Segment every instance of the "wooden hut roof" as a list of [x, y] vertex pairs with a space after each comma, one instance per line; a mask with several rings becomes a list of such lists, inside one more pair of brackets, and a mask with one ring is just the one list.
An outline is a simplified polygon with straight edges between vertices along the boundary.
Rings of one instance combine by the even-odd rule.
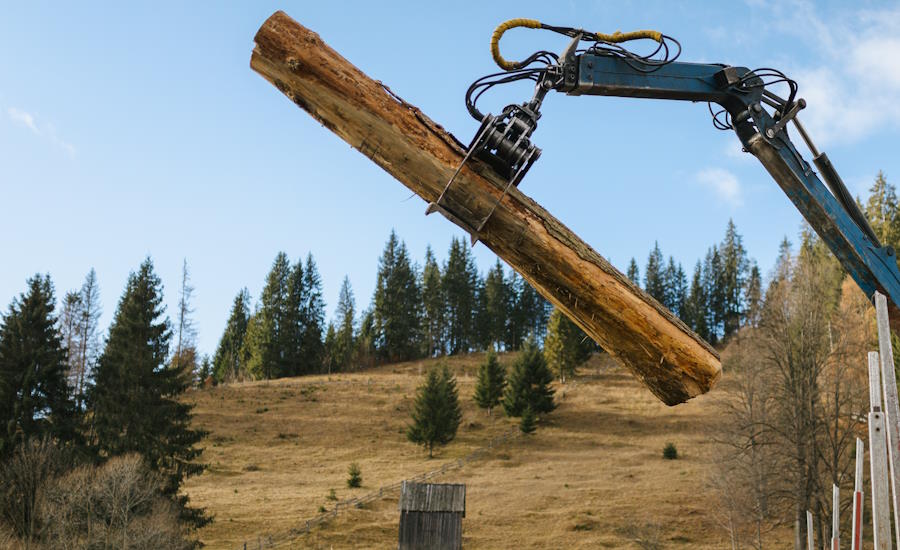
[[465, 496], [466, 488], [465, 484], [434, 484], [403, 481], [399, 507], [401, 511], [438, 512], [461, 512], [465, 517]]

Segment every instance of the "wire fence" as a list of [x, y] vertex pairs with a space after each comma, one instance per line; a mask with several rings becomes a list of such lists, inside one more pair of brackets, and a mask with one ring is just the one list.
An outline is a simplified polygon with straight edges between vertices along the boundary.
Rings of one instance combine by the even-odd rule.
[[340, 512], [356, 508], [360, 508], [367, 504], [381, 499], [400, 490], [404, 481], [413, 482], [423, 482], [462, 468], [469, 463], [482, 458], [493, 449], [519, 437], [523, 433], [516, 427], [489, 440], [487, 444], [475, 450], [464, 457], [443, 464], [440, 468], [411, 477], [389, 485], [382, 486], [377, 490], [362, 496], [336, 502], [333, 507], [309, 519], [301, 520], [297, 526], [283, 533], [261, 535], [254, 541], [245, 541], [239, 550], [267, 550], [279, 548], [291, 548], [296, 539], [309, 533], [315, 528], [337, 517]]

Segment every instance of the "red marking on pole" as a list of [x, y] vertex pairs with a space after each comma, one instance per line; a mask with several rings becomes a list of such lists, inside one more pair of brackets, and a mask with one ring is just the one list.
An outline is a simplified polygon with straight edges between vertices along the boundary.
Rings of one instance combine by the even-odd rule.
[[854, 494], [854, 519], [853, 517], [854, 527], [853, 531], [855, 535], [852, 544], [852, 550], [861, 550], [861, 540], [862, 524], [861, 520], [862, 510], [862, 499], [863, 495], [861, 491], [855, 491]]

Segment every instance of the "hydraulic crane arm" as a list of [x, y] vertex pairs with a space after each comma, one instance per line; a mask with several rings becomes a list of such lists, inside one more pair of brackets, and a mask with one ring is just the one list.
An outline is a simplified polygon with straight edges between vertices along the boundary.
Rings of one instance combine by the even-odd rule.
[[[797, 118], [797, 113], [805, 107], [804, 99], [796, 98], [796, 84], [779, 71], [712, 64], [684, 63], [669, 59], [667, 39], [677, 45], [673, 39], [652, 31], [625, 34], [599, 35], [581, 30], [552, 27], [530, 20], [514, 20], [500, 26], [491, 41], [495, 59], [508, 72], [506, 77], [489, 81], [493, 74], [474, 82], [467, 95], [468, 111], [483, 124], [468, 151], [508, 176], [510, 185], [516, 185], [541, 152], [529, 140], [536, 127], [541, 103], [550, 90], [576, 95], [594, 95], [679, 100], [717, 104], [723, 108], [713, 116], [718, 129], [733, 129], [746, 150], [759, 160], [869, 298], [878, 290], [888, 297], [895, 322], [900, 320], [900, 275], [894, 250], [881, 244], [825, 154], [818, 151]], [[500, 57], [497, 43], [502, 32], [516, 26], [550, 29], [573, 37], [569, 47], [558, 57], [548, 52], [538, 52], [522, 63], [510, 63]], [[528, 103], [508, 106], [499, 117], [481, 114], [474, 105], [479, 95], [492, 85], [529, 77], [537, 82], [534, 97]], [[664, 59], [637, 56], [616, 44], [636, 38], [650, 38], [666, 49]], [[788, 135], [788, 122], [793, 122], [813, 156], [813, 161], [825, 184], [798, 151]], [[787, 83], [791, 95], [785, 100], [766, 88], [775, 83]], [[440, 199], [428, 208], [453, 215], [442, 208]], [[576, 49], [581, 41], [593, 42], [594, 46], [584, 50]], [[528, 65], [546, 63], [546, 68], [528, 69]], [[479, 227], [469, 229], [475, 241]]]

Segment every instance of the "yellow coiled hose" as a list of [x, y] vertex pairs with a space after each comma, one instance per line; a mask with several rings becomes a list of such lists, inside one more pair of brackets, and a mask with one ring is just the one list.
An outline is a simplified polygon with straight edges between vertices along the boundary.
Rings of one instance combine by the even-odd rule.
[[[503, 34], [510, 29], [520, 27], [537, 29], [545, 27], [541, 22], [533, 19], [515, 18], [504, 22], [497, 26], [491, 37], [490, 46], [492, 57], [496, 64], [504, 70], [509, 71], [523, 67], [523, 62], [509, 61], [503, 58], [499, 49], [499, 42]], [[662, 43], [663, 37], [661, 32], [649, 30], [641, 30], [626, 33], [616, 32], [612, 34], [594, 33], [585, 33], [585, 37], [595, 38], [599, 41], [611, 43], [618, 43], [641, 39], [650, 39]]]

